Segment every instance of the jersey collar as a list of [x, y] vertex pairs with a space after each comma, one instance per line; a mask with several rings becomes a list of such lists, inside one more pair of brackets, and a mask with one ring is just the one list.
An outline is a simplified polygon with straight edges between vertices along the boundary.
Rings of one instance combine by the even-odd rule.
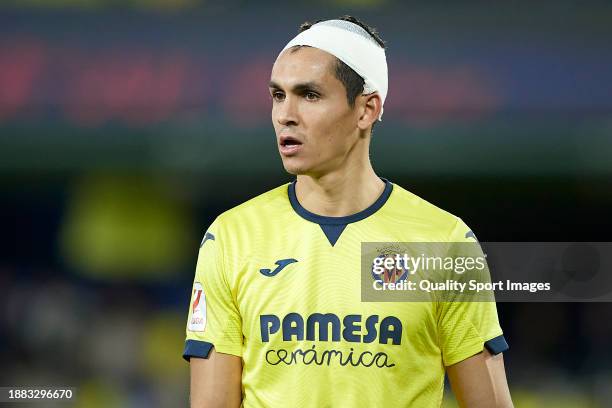
[[386, 203], [393, 189], [393, 184], [386, 179], [380, 178], [385, 182], [385, 186], [384, 190], [378, 199], [371, 205], [367, 208], [357, 213], [351, 215], [339, 217], [322, 216], [311, 212], [304, 208], [299, 202], [296, 195], [295, 188], [296, 180], [289, 184], [288, 191], [289, 200], [294, 211], [303, 218], [309, 221], [322, 225], [346, 226], [347, 224], [356, 222], [364, 219], [375, 213], [377, 211]]

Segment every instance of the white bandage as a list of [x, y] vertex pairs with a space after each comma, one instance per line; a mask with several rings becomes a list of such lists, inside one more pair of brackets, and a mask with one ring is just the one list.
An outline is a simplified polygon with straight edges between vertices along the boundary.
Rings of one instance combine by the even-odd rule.
[[[308, 29], [300, 33], [287, 44], [280, 53], [293, 46], [302, 45], [314, 47], [332, 54], [351, 68], [365, 80], [363, 94], [369, 94], [377, 91], [380, 96], [383, 106], [388, 90], [388, 71], [385, 50], [361, 27], [353, 23], [342, 20], [328, 20], [313, 25]], [[381, 121], [383, 111], [381, 106], [381, 112], [379, 117]]]

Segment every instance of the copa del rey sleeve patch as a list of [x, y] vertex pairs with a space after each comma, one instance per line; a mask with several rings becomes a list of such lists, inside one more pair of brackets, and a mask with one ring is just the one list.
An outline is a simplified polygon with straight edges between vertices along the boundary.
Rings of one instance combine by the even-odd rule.
[[202, 286], [199, 282], [195, 282], [193, 288], [192, 300], [191, 309], [191, 316], [188, 327], [189, 330], [195, 332], [203, 332], [205, 328], [206, 322], [206, 298]]

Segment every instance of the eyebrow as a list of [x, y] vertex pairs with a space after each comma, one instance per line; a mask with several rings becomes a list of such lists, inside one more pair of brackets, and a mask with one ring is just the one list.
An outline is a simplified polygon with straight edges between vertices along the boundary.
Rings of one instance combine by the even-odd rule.
[[[316, 83], [311, 81], [309, 82], [299, 83], [293, 86], [294, 87], [290, 90], [295, 93], [300, 93], [306, 91], [314, 91], [320, 93], [322, 92], [322, 88]], [[282, 90], [282, 87], [274, 81], [269, 81], [269, 88], [274, 89]]]

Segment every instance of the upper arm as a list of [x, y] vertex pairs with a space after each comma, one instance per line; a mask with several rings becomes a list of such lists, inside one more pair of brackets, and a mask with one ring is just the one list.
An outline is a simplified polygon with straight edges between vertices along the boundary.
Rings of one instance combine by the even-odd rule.
[[492, 355], [485, 347], [483, 351], [462, 361], [447, 367], [446, 370], [454, 393], [460, 407], [479, 408], [487, 408], [491, 407], [508, 408], [513, 407], [505, 373], [503, 354]]
[[[468, 293], [462, 297], [451, 292], [457, 298], [449, 297], [438, 305], [438, 331], [443, 360], [454, 392], [461, 407], [513, 407], [506, 378], [502, 352], [509, 349], [498, 321], [496, 306], [492, 291], [484, 291], [481, 297], [470, 298]], [[482, 249], [465, 224], [459, 219], [449, 241], [456, 243], [451, 248], [451, 256], [484, 257]], [[452, 276], [458, 281], [476, 278], [478, 282], [490, 282], [488, 266], [480, 270], [472, 269], [459, 276]]]
[[224, 241], [228, 238], [216, 220], [206, 233], [200, 248], [187, 321], [185, 349], [182, 357], [190, 361], [191, 379], [191, 402], [193, 407], [224, 407], [239, 406], [241, 401], [242, 347], [243, 347], [242, 320], [236, 301], [231, 281], [227, 276], [227, 267], [225, 263]]
[[228, 354], [217, 353], [213, 348], [207, 358], [190, 358], [191, 384], [190, 400], [192, 408], [231, 407], [239, 407], [242, 399], [241, 382], [242, 363], [240, 357]]

